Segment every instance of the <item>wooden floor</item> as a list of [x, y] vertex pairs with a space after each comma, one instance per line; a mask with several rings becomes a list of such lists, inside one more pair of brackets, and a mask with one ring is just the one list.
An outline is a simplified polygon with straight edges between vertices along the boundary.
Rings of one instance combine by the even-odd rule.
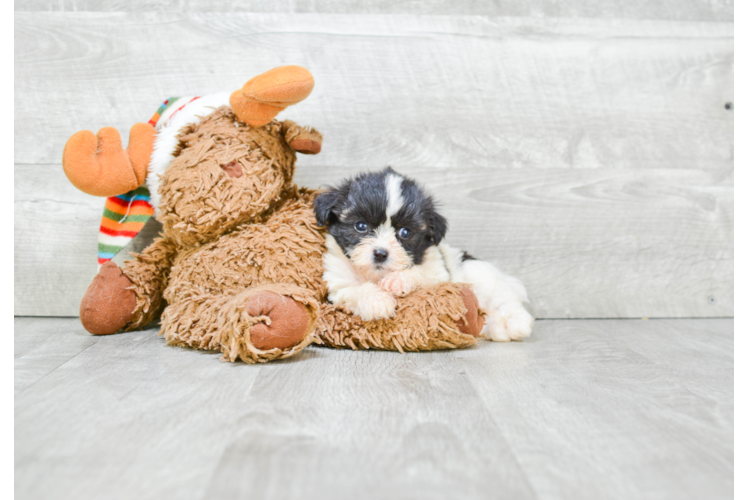
[[15, 498], [93, 499], [340, 498], [642, 499], [733, 498], [733, 321], [728, 319], [632, 320], [539, 320], [533, 338], [521, 343], [500, 344], [484, 342], [469, 350], [412, 354], [340, 351], [311, 347], [293, 359], [262, 366], [220, 363], [218, 355], [165, 346], [154, 330], [98, 338], [88, 335], [74, 318], [15, 318]]

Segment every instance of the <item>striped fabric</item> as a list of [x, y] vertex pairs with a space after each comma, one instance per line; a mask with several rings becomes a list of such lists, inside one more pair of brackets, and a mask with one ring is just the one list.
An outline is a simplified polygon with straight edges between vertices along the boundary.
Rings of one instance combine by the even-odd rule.
[[[109, 261], [137, 235], [154, 213], [154, 209], [150, 202], [151, 198], [148, 188], [144, 184], [138, 188], [122, 195], [106, 198], [104, 213], [101, 220], [98, 243], [98, 261], [99, 267]], [[148, 123], [155, 128], [159, 129], [188, 104], [199, 98], [194, 96], [186, 97], [170, 97], [164, 101]]]
[[190, 96], [186, 97], [171, 97], [164, 101], [148, 123], [158, 129], [162, 126], [178, 112], [191, 102], [199, 98], [199, 96]]
[[118, 196], [107, 198], [103, 215], [101, 221], [98, 243], [98, 262], [99, 266], [110, 260], [136, 236], [153, 214], [154, 210], [150, 203], [150, 193], [144, 185], [134, 190]]
[[164, 101], [156, 112], [148, 122], [151, 126], [152, 125], [155, 129], [162, 115], [166, 114], [167, 110], [173, 106], [175, 102], [180, 98], [177, 97], [170, 97]]

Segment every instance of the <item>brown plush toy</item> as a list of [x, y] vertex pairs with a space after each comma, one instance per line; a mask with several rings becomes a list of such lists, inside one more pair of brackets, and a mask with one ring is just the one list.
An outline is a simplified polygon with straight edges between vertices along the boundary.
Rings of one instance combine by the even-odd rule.
[[484, 322], [469, 286], [450, 283], [423, 289], [399, 299], [395, 318], [366, 322], [327, 303], [323, 274], [324, 230], [316, 225], [312, 206], [316, 191], [297, 187], [293, 180], [297, 153], [315, 154], [321, 151], [322, 135], [313, 128], [301, 127], [289, 120], [275, 121], [277, 113], [309, 96], [315, 82], [309, 72], [297, 65], [277, 68], [252, 79], [238, 92], [167, 101], [151, 123], [134, 126], [127, 151], [123, 150], [116, 129], [102, 129], [97, 136], [81, 131], [70, 138], [63, 155], [63, 167], [70, 180], [83, 191], [100, 196], [117, 196], [137, 188], [145, 178], [164, 233], [121, 269], [111, 261], [105, 262], [81, 301], [81, 324], [91, 333], [100, 335], [143, 328], [161, 312], [161, 332], [169, 344], [222, 351], [228, 361], [262, 362], [294, 355], [312, 342], [339, 348], [411, 351], [456, 348], [474, 345]]

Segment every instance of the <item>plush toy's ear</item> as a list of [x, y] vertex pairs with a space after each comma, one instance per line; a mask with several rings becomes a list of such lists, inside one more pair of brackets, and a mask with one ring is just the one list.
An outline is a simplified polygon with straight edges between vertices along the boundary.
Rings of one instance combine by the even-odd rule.
[[314, 207], [317, 224], [321, 227], [323, 227], [329, 223], [334, 216], [333, 209], [339, 202], [343, 200], [343, 194], [339, 189], [333, 188], [319, 194], [314, 201]]
[[323, 138], [322, 134], [315, 129], [310, 127], [302, 127], [290, 120], [283, 121], [283, 129], [284, 137], [288, 145], [297, 152], [304, 154], [318, 154], [321, 150]]
[[431, 214], [430, 221], [430, 226], [433, 236], [434, 245], [438, 245], [442, 241], [446, 234], [448, 227], [448, 223], [445, 217], [444, 217], [435, 211]]

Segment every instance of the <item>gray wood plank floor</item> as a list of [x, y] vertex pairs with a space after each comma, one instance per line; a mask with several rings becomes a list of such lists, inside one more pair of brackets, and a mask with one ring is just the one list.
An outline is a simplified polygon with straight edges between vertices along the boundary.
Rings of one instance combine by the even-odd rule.
[[263, 366], [219, 363], [217, 354], [167, 347], [154, 330], [98, 338], [88, 335], [74, 318], [15, 318], [15, 490], [17, 499], [160, 498], [505, 498], [512, 499], [731, 498], [733, 482], [733, 321], [728, 319], [668, 320], [539, 320], [533, 337], [522, 343], [499, 344], [484, 342], [469, 350], [413, 354], [340, 351], [311, 347], [294, 359]]

